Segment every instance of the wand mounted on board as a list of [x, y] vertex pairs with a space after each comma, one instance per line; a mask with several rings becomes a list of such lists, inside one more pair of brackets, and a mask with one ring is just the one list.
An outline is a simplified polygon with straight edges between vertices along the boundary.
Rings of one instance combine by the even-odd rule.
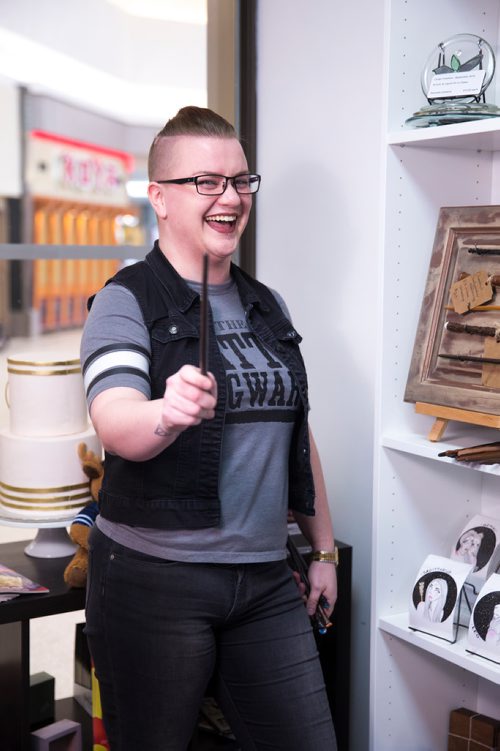
[[207, 375], [208, 359], [208, 254], [204, 253], [203, 257], [202, 284], [200, 306], [200, 353], [199, 366], [203, 375]]
[[453, 333], [464, 333], [470, 335], [477, 335], [485, 337], [494, 337], [498, 342], [500, 339], [500, 329], [496, 326], [478, 326], [460, 323], [461, 322], [447, 321], [445, 324], [444, 329]]
[[500, 255], [500, 247], [497, 246], [479, 247], [476, 244], [472, 247], [468, 247], [466, 251], [470, 254], [483, 255], [481, 256], [488, 255]]
[[463, 354], [449, 354], [439, 353], [437, 356], [441, 358], [463, 362], [473, 362], [485, 364], [500, 364], [500, 358], [484, 357], [475, 356]]

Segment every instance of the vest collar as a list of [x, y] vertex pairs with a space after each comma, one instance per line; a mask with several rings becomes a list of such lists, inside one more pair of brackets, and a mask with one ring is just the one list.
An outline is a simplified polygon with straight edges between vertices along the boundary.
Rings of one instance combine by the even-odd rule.
[[[178, 310], [185, 313], [199, 296], [185, 281], [178, 273], [174, 267], [168, 260], [160, 248], [159, 242], [155, 241], [153, 249], [147, 254], [145, 261], [153, 271], [157, 280], [172, 299]], [[258, 293], [255, 281], [232, 262], [230, 272], [236, 283], [244, 307], [254, 304], [259, 306], [265, 311], [269, 310], [268, 306]]]
[[172, 299], [176, 308], [182, 312], [186, 312], [198, 297], [197, 293], [190, 288], [167, 259], [164, 253], [160, 249], [158, 241], [155, 241], [153, 249], [146, 256], [145, 261], [152, 270], [158, 283], [163, 287], [165, 291]]

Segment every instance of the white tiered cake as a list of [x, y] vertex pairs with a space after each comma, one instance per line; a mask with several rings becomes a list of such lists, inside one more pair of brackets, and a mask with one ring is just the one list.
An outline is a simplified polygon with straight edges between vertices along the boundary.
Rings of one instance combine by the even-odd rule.
[[45, 351], [42, 357], [18, 354], [7, 359], [8, 380], [7, 391], [9, 407], [9, 428], [0, 431], [0, 510], [4, 516], [21, 520], [61, 520], [73, 518], [78, 510], [91, 500], [88, 478], [83, 472], [78, 454], [78, 445], [84, 442], [89, 450], [101, 456], [101, 448], [98, 438], [89, 423], [79, 359], [63, 359], [59, 356], [48, 356]]

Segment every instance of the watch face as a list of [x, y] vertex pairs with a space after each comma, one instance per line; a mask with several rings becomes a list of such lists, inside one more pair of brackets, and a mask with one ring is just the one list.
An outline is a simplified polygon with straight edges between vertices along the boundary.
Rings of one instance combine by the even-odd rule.
[[480, 91], [477, 95], [459, 97], [460, 101], [477, 101], [483, 94], [491, 82], [495, 71], [495, 57], [491, 46], [481, 37], [471, 34], [458, 34], [439, 43], [429, 56], [421, 75], [421, 83], [424, 94], [431, 102], [443, 101], [437, 98], [430, 99], [428, 95], [433, 80], [436, 75], [448, 73], [464, 73], [469, 71], [484, 70], [485, 74]]

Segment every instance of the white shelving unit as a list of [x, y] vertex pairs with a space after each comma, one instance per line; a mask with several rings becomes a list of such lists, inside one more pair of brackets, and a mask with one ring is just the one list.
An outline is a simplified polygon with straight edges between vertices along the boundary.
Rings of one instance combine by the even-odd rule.
[[[432, 444], [427, 438], [434, 418], [415, 414], [414, 405], [405, 403], [403, 398], [440, 207], [500, 204], [500, 119], [408, 130], [403, 122], [425, 103], [420, 87], [420, 72], [431, 50], [441, 41], [457, 33], [475, 33], [487, 39], [500, 61], [500, 3], [496, 0], [386, 0], [385, 159], [380, 274], [380, 340], [377, 382], [375, 446], [370, 747], [371, 751], [438, 751], [447, 749], [449, 710], [463, 706], [500, 718], [500, 665], [465, 652], [465, 629], [460, 629], [456, 644], [408, 629], [409, 597], [419, 568], [427, 554], [447, 555], [467, 519], [478, 513], [500, 516], [500, 466], [482, 467], [437, 457], [440, 450], [500, 439], [500, 432], [455, 422], [448, 425], [442, 441]], [[489, 102], [500, 104], [498, 70], [486, 97]]]

